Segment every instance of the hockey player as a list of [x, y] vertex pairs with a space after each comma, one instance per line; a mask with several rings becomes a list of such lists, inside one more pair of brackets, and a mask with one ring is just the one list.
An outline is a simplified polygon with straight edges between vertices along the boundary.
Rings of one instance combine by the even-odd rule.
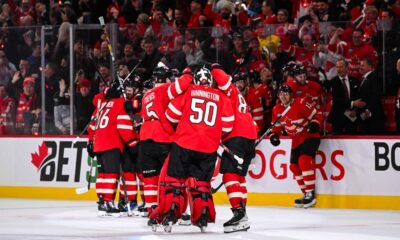
[[299, 186], [304, 195], [302, 198], [295, 200], [295, 207], [302, 207], [307, 208], [315, 206], [316, 202], [315, 191], [315, 156], [320, 143], [320, 136], [319, 131], [321, 124], [323, 118], [321, 112], [314, 107], [309, 98], [294, 98], [292, 89], [287, 85], [283, 85], [279, 87], [278, 95], [280, 102], [273, 109], [272, 122], [275, 122], [279, 115], [289, 107], [288, 111], [274, 127], [270, 136], [270, 141], [273, 146], [278, 146], [280, 143], [279, 136], [283, 130], [292, 138], [292, 147], [290, 163], [290, 170], [292, 171]]
[[99, 95], [96, 99], [99, 104], [94, 113], [97, 117], [94, 126], [92, 125], [89, 132], [88, 152], [91, 157], [95, 153], [100, 164], [98, 176], [96, 180], [96, 192], [99, 199], [98, 204], [99, 216], [120, 216], [120, 211], [115, 207], [114, 202], [120, 174], [121, 153], [125, 144], [132, 148], [138, 144], [138, 136], [133, 127], [132, 122], [124, 107], [124, 99], [120, 97], [120, 92], [118, 89], [118, 83], [114, 82], [107, 91], [104, 99]]
[[257, 123], [258, 129], [262, 129], [264, 123], [263, 114], [263, 108], [261, 100], [256, 94], [255, 89], [249, 86], [249, 77], [248, 73], [239, 73], [234, 76], [233, 82], [238, 89], [248, 105], [249, 109], [254, 121]]
[[[125, 197], [125, 189], [121, 180], [119, 185], [120, 193], [118, 205], [118, 209], [122, 212], [127, 212], [128, 210], [127, 203], [125, 199], [127, 199], [131, 209], [134, 210], [137, 206], [138, 178], [140, 179], [139, 175], [138, 156], [139, 149], [139, 145], [133, 147], [125, 146], [122, 155], [122, 160], [121, 165], [125, 182], [125, 186], [127, 194]], [[135, 75], [128, 79], [124, 83], [125, 92], [127, 100], [124, 104], [128, 114], [137, 114], [140, 112], [142, 95], [141, 97], [141, 81], [139, 76]], [[139, 123], [135, 122], [135, 126]]]
[[311, 81], [307, 80], [307, 74], [306, 76], [307, 71], [304, 67], [304, 66], [300, 64], [296, 64], [291, 70], [291, 74], [293, 74], [294, 78], [295, 79], [288, 79], [288, 80], [285, 84], [289, 86], [292, 90], [294, 94], [293, 93], [293, 97], [308, 97], [312, 99], [315, 103], [318, 108], [320, 104], [322, 95], [322, 88], [320, 84], [314, 81]]
[[232, 131], [223, 137], [223, 143], [235, 154], [244, 160], [243, 164], [239, 165], [233, 157], [225, 152], [222, 155], [220, 171], [223, 175], [222, 179], [225, 186], [234, 216], [228, 221], [224, 223], [224, 232], [227, 233], [239, 231], [247, 231], [250, 227], [247, 218], [245, 206], [246, 206], [247, 194], [246, 182], [245, 178], [251, 161], [255, 156], [255, 149], [254, 144], [257, 137], [257, 125], [253, 120], [248, 107], [244, 98], [236, 87], [231, 82], [231, 77], [222, 70], [217, 64], [213, 64], [211, 74], [218, 84], [220, 89], [230, 98], [235, 118], [234, 125]]
[[213, 174], [217, 157], [217, 152], [222, 132], [231, 132], [234, 121], [234, 117], [231, 104], [228, 98], [220, 91], [211, 87], [214, 83], [209, 70], [203, 67], [194, 72], [194, 81], [195, 85], [190, 85], [186, 91], [180, 96], [171, 101], [166, 112], [166, 116], [171, 123], [177, 124], [176, 131], [172, 145], [167, 168], [167, 174], [162, 182], [160, 181], [159, 195], [160, 199], [158, 208], [154, 211], [149, 222], [150, 224], [162, 223], [165, 227], [165, 231], [170, 232], [174, 223], [181, 217], [183, 211], [185, 199], [184, 193], [186, 189], [185, 182], [188, 177], [193, 177], [189, 189], [189, 196], [191, 211], [191, 220], [192, 224], [199, 227], [204, 231], [208, 223], [215, 221], [215, 209], [211, 193], [211, 186], [210, 181]]
[[176, 82], [171, 84], [170, 78], [172, 75], [168, 68], [162, 67], [156, 67], [153, 72], [152, 81], [146, 81], [145, 87], [148, 89], [143, 98], [142, 116], [144, 121], [141, 128], [140, 137], [141, 142], [140, 149], [141, 170], [143, 175], [144, 185], [144, 196], [146, 204], [143, 215], [148, 216], [157, 205], [157, 194], [160, 171], [168, 154], [169, 154], [174, 133], [175, 132], [171, 124], [167, 119], [165, 115], [170, 100], [182, 93], [189, 85], [192, 81], [193, 77], [190, 69], [185, 69], [183, 74]]

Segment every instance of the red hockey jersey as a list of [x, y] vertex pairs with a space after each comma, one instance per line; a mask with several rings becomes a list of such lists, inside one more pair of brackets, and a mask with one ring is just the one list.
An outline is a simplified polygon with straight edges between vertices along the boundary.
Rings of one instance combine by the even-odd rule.
[[211, 153], [217, 151], [223, 131], [227, 133], [231, 131], [234, 123], [234, 116], [231, 103], [229, 99], [224, 94], [218, 90], [210, 87], [191, 85], [184, 94], [176, 98], [169, 104], [166, 112], [166, 116], [171, 123], [178, 124], [174, 138], [175, 143], [184, 148], [205, 153]]
[[[138, 134], [134, 131], [132, 122], [129, 116], [125, 111], [123, 106], [124, 102], [124, 98], [116, 98], [109, 101], [101, 101], [99, 98], [100, 103], [100, 107], [95, 110], [94, 115], [97, 116], [96, 121], [93, 121], [95, 124], [93, 136], [94, 146], [94, 152], [100, 152], [112, 149], [117, 148], [122, 152], [124, 145], [130, 141], [138, 138]], [[106, 106], [103, 108], [104, 104]], [[100, 111], [98, 110], [103, 109]]]
[[235, 118], [235, 120], [232, 131], [228, 134], [223, 137], [223, 142], [227, 140], [234, 137], [241, 137], [249, 139], [257, 139], [257, 124], [253, 120], [253, 118], [249, 111], [249, 107], [247, 104], [245, 99], [240, 93], [234, 84], [232, 84], [230, 80], [230, 76], [226, 74], [222, 69], [216, 69], [212, 71], [213, 77], [218, 84], [220, 89], [230, 98]]
[[256, 91], [253, 87], [249, 87], [247, 92], [245, 96], [244, 95], [247, 104], [248, 104], [250, 112], [259, 129], [263, 129], [262, 128], [264, 124], [264, 119], [263, 114], [264, 110], [261, 99], [259, 97], [256, 92]]
[[296, 98], [301, 97], [299, 98], [303, 98], [305, 97], [310, 98], [315, 102], [319, 104], [320, 104], [323, 91], [321, 85], [316, 82], [312, 81], [307, 81], [305, 85], [301, 85], [297, 84], [295, 79], [290, 79], [284, 84], [289, 85], [293, 92], [293, 96]]
[[[290, 105], [290, 109], [281, 119], [275, 126], [271, 131], [275, 133], [281, 134], [283, 129], [285, 130], [288, 135], [292, 138], [292, 149], [294, 149], [302, 143], [303, 143], [305, 139], [312, 138], [319, 138], [321, 134], [317, 133], [309, 133], [307, 130], [308, 125], [312, 122], [316, 122], [321, 126], [323, 118], [322, 113], [315, 108], [309, 99], [305, 98], [294, 98], [292, 103]], [[272, 118], [272, 122], [275, 122], [278, 117], [278, 114], [284, 113], [285, 108], [282, 104], [278, 103], [273, 109]]]
[[142, 99], [142, 107], [141, 114], [143, 117], [143, 122], [140, 133], [140, 140], [146, 140], [150, 139], [156, 142], [167, 143], [172, 142], [172, 138], [174, 133], [174, 129], [166, 117], [165, 112], [168, 106], [170, 100], [168, 96], [168, 90], [171, 84], [170, 83], [166, 83], [152, 89], [147, 92]]

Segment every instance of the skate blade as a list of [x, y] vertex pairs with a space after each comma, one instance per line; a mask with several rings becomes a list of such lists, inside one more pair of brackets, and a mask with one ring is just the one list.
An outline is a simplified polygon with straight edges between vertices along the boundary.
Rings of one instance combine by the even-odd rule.
[[206, 231], [207, 226], [201, 226], [200, 229], [202, 233], [205, 233]]
[[149, 213], [147, 212], [140, 212], [140, 216], [143, 217], [149, 217]]
[[297, 208], [303, 208], [303, 204], [294, 204], [294, 207]]
[[156, 224], [152, 225], [151, 224], [151, 228], [153, 232], [157, 232], [158, 225]]
[[112, 217], [116, 218], [121, 217], [121, 213], [109, 213], [101, 211], [98, 212], [98, 217], [105, 217], [107, 218]]
[[315, 207], [316, 203], [316, 199], [313, 200], [313, 201], [308, 204], [304, 204], [303, 208], [304, 206], [304, 209], [311, 208]]
[[183, 226], [190, 226], [191, 224], [191, 220], [185, 220], [179, 219], [177, 223], [178, 225]]
[[169, 233], [173, 230], [172, 229], [173, 222], [168, 222], [168, 225], [164, 225], [164, 231], [168, 233]]
[[241, 222], [237, 225], [236, 225], [224, 227], [224, 233], [231, 233], [241, 231], [247, 231], [250, 227], [250, 226], [248, 222]]

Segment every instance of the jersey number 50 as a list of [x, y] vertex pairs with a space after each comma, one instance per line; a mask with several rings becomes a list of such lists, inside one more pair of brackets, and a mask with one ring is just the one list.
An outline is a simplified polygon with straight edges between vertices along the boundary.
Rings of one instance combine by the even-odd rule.
[[193, 98], [191, 104], [191, 110], [196, 113], [189, 116], [190, 123], [191, 122], [197, 124], [204, 122], [206, 125], [211, 127], [215, 125], [217, 114], [218, 107], [216, 103], [215, 102], [207, 101], [204, 99]]

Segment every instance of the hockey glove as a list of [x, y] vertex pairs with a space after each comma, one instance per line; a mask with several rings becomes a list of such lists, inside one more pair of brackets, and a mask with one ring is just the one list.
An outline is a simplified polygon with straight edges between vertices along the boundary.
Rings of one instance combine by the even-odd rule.
[[281, 144], [280, 143], [279, 135], [275, 133], [272, 133], [270, 136], [270, 141], [273, 146], [277, 146]]
[[311, 122], [308, 127], [308, 132], [311, 133], [315, 133], [319, 132], [320, 128], [319, 130], [319, 124], [315, 122]]
[[214, 63], [210, 66], [212, 66], [212, 69], [222, 69], [222, 66], [218, 63]]
[[[139, 104], [134, 104], [130, 99], [129, 101], [125, 101], [124, 103], [124, 107], [125, 111], [129, 114], [134, 114], [141, 111], [140, 110]], [[138, 106], [133, 106], [136, 105]]]
[[135, 125], [134, 126], [134, 130], [137, 132], [135, 133], [140, 133], [141, 128], [142, 124], [137, 124]]
[[182, 72], [182, 76], [184, 74], [188, 74], [192, 75], [195, 70], [197, 69], [197, 65], [193, 64], [188, 65]]
[[110, 99], [119, 98], [121, 96], [121, 92], [118, 88], [113, 86], [114, 87], [111, 87], [106, 90], [105, 97], [106, 99]]
[[87, 145], [87, 149], [88, 155], [92, 158], [96, 157], [95, 156], [94, 149], [93, 141], [89, 141]]

